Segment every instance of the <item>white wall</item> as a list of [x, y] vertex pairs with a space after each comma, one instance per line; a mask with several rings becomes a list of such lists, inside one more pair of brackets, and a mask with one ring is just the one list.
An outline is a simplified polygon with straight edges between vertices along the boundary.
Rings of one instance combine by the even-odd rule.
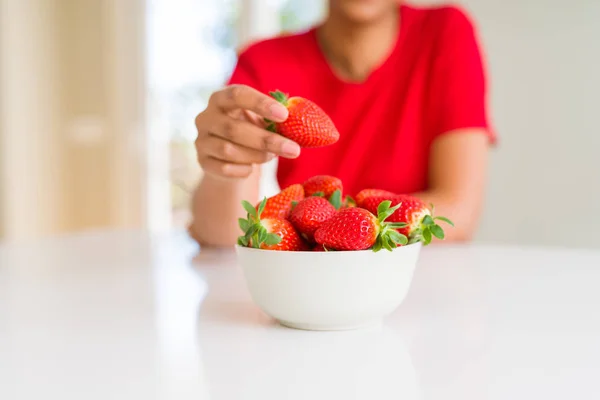
[[0, 185], [2, 189], [2, 218], [0, 222], [4, 236], [11, 238], [21, 238], [36, 234], [46, 234], [52, 231], [58, 223], [59, 214], [56, 210], [62, 194], [55, 188], [60, 185], [58, 165], [59, 154], [56, 150], [56, 138], [58, 122], [57, 115], [61, 105], [56, 96], [58, 71], [54, 55], [56, 31], [51, 21], [55, 14], [53, 3], [36, 0], [0, 0], [0, 100], [2, 108], [2, 118], [0, 122], [0, 138], [2, 142], [0, 158], [1, 168]]
[[145, 0], [89, 0], [81, 1], [59, 0], [0, 0], [0, 191], [1, 195], [0, 232], [6, 240], [19, 240], [68, 231], [108, 228], [137, 228], [146, 226], [145, 194], [146, 160], [144, 123], [145, 117], [144, 34]]
[[590, 247], [600, 248], [600, 127], [599, 123], [600, 99], [600, 0], [580, 0], [568, 2], [557, 0], [523, 0], [519, 1], [477, 0], [463, 0], [464, 4], [476, 19], [486, 51], [490, 70], [493, 118], [500, 137], [499, 147], [494, 151], [490, 175], [487, 208], [478, 240], [543, 245]]

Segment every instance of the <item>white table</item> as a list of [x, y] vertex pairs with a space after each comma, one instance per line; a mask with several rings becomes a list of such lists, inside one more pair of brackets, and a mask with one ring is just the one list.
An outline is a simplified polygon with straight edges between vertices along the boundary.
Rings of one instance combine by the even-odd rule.
[[250, 400], [293, 399], [380, 399], [507, 400], [600, 399], [600, 252], [595, 251], [475, 246], [430, 246], [423, 251], [408, 298], [380, 329], [346, 332], [309, 332], [292, 330], [275, 325], [251, 303], [233, 253], [226, 251], [201, 251], [199, 255], [197, 247], [183, 235], [155, 237], [134, 233], [101, 233], [41, 241], [37, 243], [0, 246], [0, 400], [37, 399], [85, 400], [140, 399]]

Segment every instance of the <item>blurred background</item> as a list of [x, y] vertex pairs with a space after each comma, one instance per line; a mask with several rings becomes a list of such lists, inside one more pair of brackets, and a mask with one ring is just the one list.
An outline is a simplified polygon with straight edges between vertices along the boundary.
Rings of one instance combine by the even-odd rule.
[[[202, 173], [195, 160], [195, 116], [205, 107], [209, 94], [226, 81], [236, 61], [236, 52], [253, 40], [308, 28], [325, 16], [326, 0], [0, 0], [0, 240], [16, 241], [45, 236], [104, 229], [147, 229], [158, 232], [185, 227], [189, 219], [189, 194]], [[501, 140], [492, 157], [486, 207], [477, 242], [600, 248], [600, 130], [597, 120], [600, 107], [600, 1], [596, 0], [465, 0], [456, 2], [470, 11], [479, 30], [491, 81], [491, 115]], [[278, 190], [274, 178], [275, 164], [270, 163], [263, 176], [262, 194], [268, 195]], [[441, 2], [412, 0], [411, 4], [432, 4]]]

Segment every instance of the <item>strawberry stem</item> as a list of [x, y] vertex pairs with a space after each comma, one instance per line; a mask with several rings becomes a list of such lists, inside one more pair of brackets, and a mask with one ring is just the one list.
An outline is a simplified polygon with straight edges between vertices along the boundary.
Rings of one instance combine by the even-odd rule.
[[240, 228], [244, 234], [238, 237], [237, 242], [239, 246], [258, 248], [263, 244], [269, 245], [276, 245], [283, 239], [278, 235], [268, 232], [261, 222], [260, 217], [266, 205], [267, 200], [266, 196], [256, 208], [246, 201], [242, 201], [242, 205], [247, 212], [247, 219], [241, 218], [238, 219], [238, 223]]
[[407, 244], [408, 240], [406, 236], [399, 233], [396, 229], [402, 228], [407, 225], [403, 223], [386, 223], [385, 220], [395, 212], [401, 205], [400, 203], [393, 207], [390, 207], [391, 201], [387, 200], [380, 203], [378, 207], [378, 214], [377, 216], [380, 227], [380, 231], [373, 247], [373, 251], [377, 252], [384, 248], [389, 251], [391, 251], [399, 245]]
[[278, 133], [276, 127], [276, 123], [272, 121], [265, 118], [264, 121], [266, 124], [265, 129], [273, 133]]
[[278, 90], [274, 91], [268, 93], [277, 101], [283, 105], [287, 107], [288, 105], [288, 95]]
[[430, 208], [431, 215], [425, 215], [421, 221], [418, 228], [411, 232], [409, 239], [409, 243], [421, 242], [425, 245], [429, 245], [434, 237], [441, 240], [445, 239], [445, 233], [442, 227], [434, 221], [442, 221], [454, 227], [453, 222], [447, 218], [442, 216], [433, 216], [433, 204]]
[[[278, 90], [274, 91], [272, 91], [268, 93], [277, 101], [283, 105], [287, 108], [288, 106], [288, 95]], [[274, 133], [278, 133], [277, 130], [277, 124], [273, 121], [266, 118], [264, 118], [264, 121], [266, 125], [265, 128], [267, 130]]]

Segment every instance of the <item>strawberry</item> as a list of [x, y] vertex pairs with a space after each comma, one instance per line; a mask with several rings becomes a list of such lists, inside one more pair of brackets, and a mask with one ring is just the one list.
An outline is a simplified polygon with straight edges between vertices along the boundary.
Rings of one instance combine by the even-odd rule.
[[267, 121], [267, 129], [271, 131], [282, 135], [297, 143], [301, 147], [306, 148], [310, 148], [326, 146], [335, 143], [339, 140], [339, 133], [330, 117], [318, 106], [313, 102], [307, 99], [300, 97], [289, 97], [285, 94], [279, 91], [269, 92], [272, 97], [285, 106], [288, 110], [288, 117], [284, 122], [278, 123]]
[[267, 202], [266, 198], [259, 204], [258, 208], [253, 207], [249, 202], [243, 200], [242, 204], [248, 213], [248, 219], [239, 218], [238, 222], [240, 227], [244, 234], [238, 238], [238, 245], [248, 247], [259, 248], [265, 250], [288, 251], [306, 251], [308, 247], [302, 238], [289, 221], [275, 217], [269, 217], [265, 218], [261, 215], [265, 209]]
[[333, 193], [338, 190], [343, 193], [343, 186], [342, 181], [338, 178], [333, 176], [325, 175], [318, 175], [310, 178], [303, 183], [306, 198], [307, 197], [315, 195], [320, 195], [325, 197], [330, 198]]
[[395, 194], [391, 192], [385, 190], [377, 189], [363, 189], [357, 194], [355, 198], [356, 204], [360, 207], [362, 207], [362, 205], [366, 198], [371, 197], [377, 196], [379, 197], [394, 196]]
[[390, 208], [390, 201], [384, 201], [377, 210], [377, 216], [364, 208], [346, 208], [341, 210], [318, 229], [315, 233], [315, 239], [317, 243], [336, 250], [362, 250], [372, 248], [376, 252], [384, 248], [391, 250], [398, 245], [407, 243], [406, 237], [395, 230], [406, 226], [402, 223], [385, 223], [386, 218], [396, 211], [399, 206]]
[[[293, 207], [293, 202], [298, 202], [304, 198], [304, 190], [301, 184], [295, 184], [287, 187], [275, 196], [268, 198], [262, 214], [262, 218], [279, 218], [284, 219], [288, 217]], [[256, 208], [258, 208], [257, 204]]]
[[421, 199], [408, 195], [393, 195], [391, 196], [375, 196], [366, 198], [363, 202], [362, 207], [371, 211], [376, 210], [379, 204], [383, 201], [389, 201], [398, 208], [389, 218], [390, 222], [406, 223], [405, 227], [398, 230], [398, 231], [409, 238], [409, 243], [422, 242], [427, 246], [432, 240], [432, 235], [439, 239], [444, 239], [445, 235], [444, 230], [435, 221], [440, 220], [454, 226], [452, 222], [445, 217], [439, 216], [433, 216], [433, 204], [430, 209]]
[[314, 238], [314, 233], [320, 226], [334, 215], [336, 214], [336, 208], [328, 201], [324, 198], [320, 197], [307, 197], [296, 205], [292, 211], [288, 219], [292, 224], [300, 233], [303, 237], [312, 242]]

